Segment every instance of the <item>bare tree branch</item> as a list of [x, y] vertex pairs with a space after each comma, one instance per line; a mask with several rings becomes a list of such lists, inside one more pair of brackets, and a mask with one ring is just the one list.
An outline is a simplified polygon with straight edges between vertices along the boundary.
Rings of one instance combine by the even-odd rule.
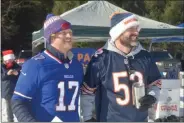
[[2, 26], [1, 24], [2, 32], [2, 38], [7, 39], [8, 39], [17, 32], [18, 28], [18, 27], [15, 23], [14, 17], [15, 18], [17, 14], [17, 13], [21, 8], [24, 2], [23, 0], [16, 2], [18, 1], [12, 0], [5, 0], [7, 1], [3, 1], [2, 4], [2, 9], [3, 7], [1, 17], [2, 17], [1, 20]]

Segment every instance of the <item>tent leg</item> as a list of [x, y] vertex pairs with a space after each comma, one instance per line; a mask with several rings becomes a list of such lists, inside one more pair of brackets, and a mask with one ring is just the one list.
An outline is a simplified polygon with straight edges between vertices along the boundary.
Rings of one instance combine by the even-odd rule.
[[149, 53], [151, 51], [152, 47], [152, 43], [151, 41], [149, 48]]

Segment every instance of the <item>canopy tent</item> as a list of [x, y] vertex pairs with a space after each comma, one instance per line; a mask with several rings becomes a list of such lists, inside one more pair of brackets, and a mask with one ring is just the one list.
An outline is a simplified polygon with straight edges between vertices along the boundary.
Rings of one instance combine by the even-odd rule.
[[184, 23], [182, 23], [177, 26], [180, 27], [184, 28]]
[[[164, 38], [153, 38], [151, 42], [154, 43], [168, 42], [184, 42], [184, 32], [183, 35], [178, 37], [174, 37]], [[180, 24], [177, 26], [180, 27], [184, 29], [184, 23]]]
[[[78, 42], [89, 41], [93, 41], [91, 42], [100, 41], [105, 41], [109, 38], [110, 20], [109, 18], [111, 14], [117, 11], [122, 12], [127, 12], [127, 11], [110, 3], [106, 1], [88, 1], [88, 2], [80, 6], [66, 12], [60, 15], [62, 18], [70, 22], [71, 22], [73, 31], [74, 39], [74, 41], [80, 41]], [[140, 33], [140, 39], [159, 37], [180, 36], [184, 33], [184, 30], [174, 26], [164, 23], [152, 20], [144, 17], [138, 16], [142, 29]], [[32, 33], [32, 40], [33, 45], [38, 43], [39, 42], [43, 42], [43, 29], [40, 30]]]

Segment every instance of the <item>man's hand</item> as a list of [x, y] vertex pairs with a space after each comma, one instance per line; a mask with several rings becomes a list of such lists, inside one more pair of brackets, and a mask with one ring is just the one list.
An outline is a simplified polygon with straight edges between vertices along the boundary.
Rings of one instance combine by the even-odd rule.
[[18, 71], [16, 70], [10, 69], [7, 73], [7, 75], [16, 75], [14, 76], [18, 75]]
[[139, 100], [139, 101], [141, 105], [139, 110], [142, 111], [147, 111], [148, 109], [149, 107], [150, 109], [155, 102], [156, 102], [156, 98], [154, 96], [150, 95], [146, 95]]
[[13, 69], [10, 69], [7, 73], [7, 75], [13, 75]]
[[87, 122], [97, 122], [95, 118], [91, 118], [90, 120], [84, 121]]

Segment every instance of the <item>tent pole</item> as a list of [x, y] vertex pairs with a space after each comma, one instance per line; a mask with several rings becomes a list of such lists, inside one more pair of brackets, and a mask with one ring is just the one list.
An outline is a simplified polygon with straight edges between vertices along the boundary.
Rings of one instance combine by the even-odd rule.
[[152, 47], [152, 43], [151, 41], [149, 48], [149, 52], [150, 52]]

